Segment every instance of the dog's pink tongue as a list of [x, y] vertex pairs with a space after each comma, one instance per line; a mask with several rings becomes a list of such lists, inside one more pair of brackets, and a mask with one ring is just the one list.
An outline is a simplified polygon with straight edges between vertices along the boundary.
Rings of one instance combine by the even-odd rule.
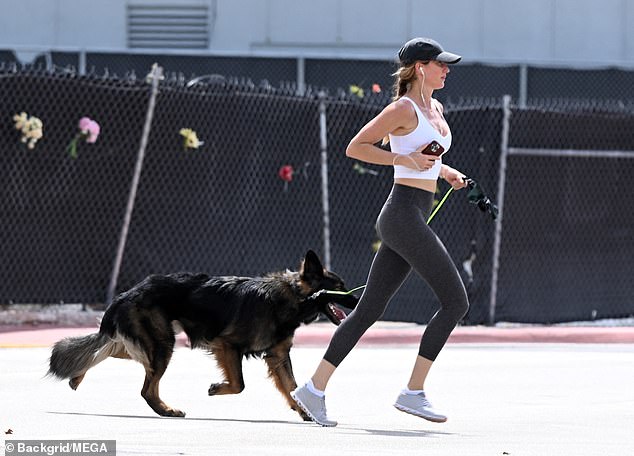
[[340, 309], [335, 305], [333, 304], [329, 304], [329, 307], [333, 313], [340, 321], [345, 319], [347, 315]]

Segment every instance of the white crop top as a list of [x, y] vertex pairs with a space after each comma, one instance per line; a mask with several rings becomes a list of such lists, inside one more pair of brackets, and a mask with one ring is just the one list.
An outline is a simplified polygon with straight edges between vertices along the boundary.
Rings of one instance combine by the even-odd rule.
[[[413, 100], [407, 97], [401, 97], [401, 99], [408, 100], [414, 107], [418, 120], [417, 127], [412, 132], [401, 136], [389, 134], [391, 152], [403, 155], [410, 154], [422, 146], [435, 140], [442, 145], [446, 153], [451, 146], [452, 138], [450, 129], [446, 136], [442, 136], [430, 123]], [[440, 157], [429, 170], [424, 171], [420, 171], [400, 165], [394, 165], [394, 178], [408, 178], [436, 180], [440, 173], [442, 162]]]

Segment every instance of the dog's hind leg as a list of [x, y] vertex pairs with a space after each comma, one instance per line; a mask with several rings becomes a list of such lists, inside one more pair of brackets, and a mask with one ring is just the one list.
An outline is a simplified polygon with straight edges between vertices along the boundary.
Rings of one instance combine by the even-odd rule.
[[151, 408], [158, 414], [162, 416], [175, 417], [184, 417], [185, 413], [169, 406], [162, 401], [159, 395], [159, 383], [168, 365], [171, 358], [174, 346], [174, 340], [166, 342], [163, 342], [159, 345], [155, 346], [153, 352], [150, 356], [149, 364], [144, 364], [146, 374], [144, 383], [141, 394]]
[[297, 386], [294, 376], [290, 356], [290, 349], [292, 345], [292, 337], [289, 338], [274, 346], [266, 352], [265, 361], [267, 364], [270, 378], [272, 378], [276, 387], [284, 397], [291, 408], [299, 413], [303, 420], [310, 421], [310, 417], [298, 406], [290, 395], [290, 392], [294, 390]]
[[244, 383], [242, 369], [242, 354], [232, 346], [228, 344], [220, 342], [221, 343], [215, 343], [211, 346], [211, 350], [216, 359], [219, 367], [222, 371], [224, 376], [224, 382], [212, 384], [209, 388], [208, 395], [237, 394], [244, 390]]
[[69, 386], [75, 391], [84, 378], [86, 372], [74, 377], [69, 380]]

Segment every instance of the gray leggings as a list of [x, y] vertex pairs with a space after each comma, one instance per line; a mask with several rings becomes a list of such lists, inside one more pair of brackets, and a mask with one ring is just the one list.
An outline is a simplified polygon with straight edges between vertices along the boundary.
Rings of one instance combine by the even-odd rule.
[[441, 308], [430, 320], [420, 342], [419, 355], [429, 360], [434, 361], [458, 322], [466, 313], [469, 306], [465, 287], [451, 258], [442, 242], [426, 223], [434, 200], [434, 193], [411, 187], [395, 184], [378, 217], [376, 228], [382, 243], [372, 263], [366, 286], [357, 306], [336, 330], [324, 356], [325, 360], [336, 366], [345, 358], [368, 328], [382, 316], [389, 301], [405, 280], [412, 268], [426, 281], [439, 299]]

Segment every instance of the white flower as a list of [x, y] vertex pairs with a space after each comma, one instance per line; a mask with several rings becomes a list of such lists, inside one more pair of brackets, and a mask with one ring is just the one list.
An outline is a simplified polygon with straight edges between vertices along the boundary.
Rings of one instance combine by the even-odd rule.
[[37, 141], [43, 137], [43, 123], [39, 118], [30, 116], [26, 112], [21, 112], [19, 115], [17, 114], [12, 117], [15, 123], [15, 128], [21, 131], [22, 135], [21, 140], [22, 143], [28, 143], [27, 147], [32, 150], [35, 146]]

